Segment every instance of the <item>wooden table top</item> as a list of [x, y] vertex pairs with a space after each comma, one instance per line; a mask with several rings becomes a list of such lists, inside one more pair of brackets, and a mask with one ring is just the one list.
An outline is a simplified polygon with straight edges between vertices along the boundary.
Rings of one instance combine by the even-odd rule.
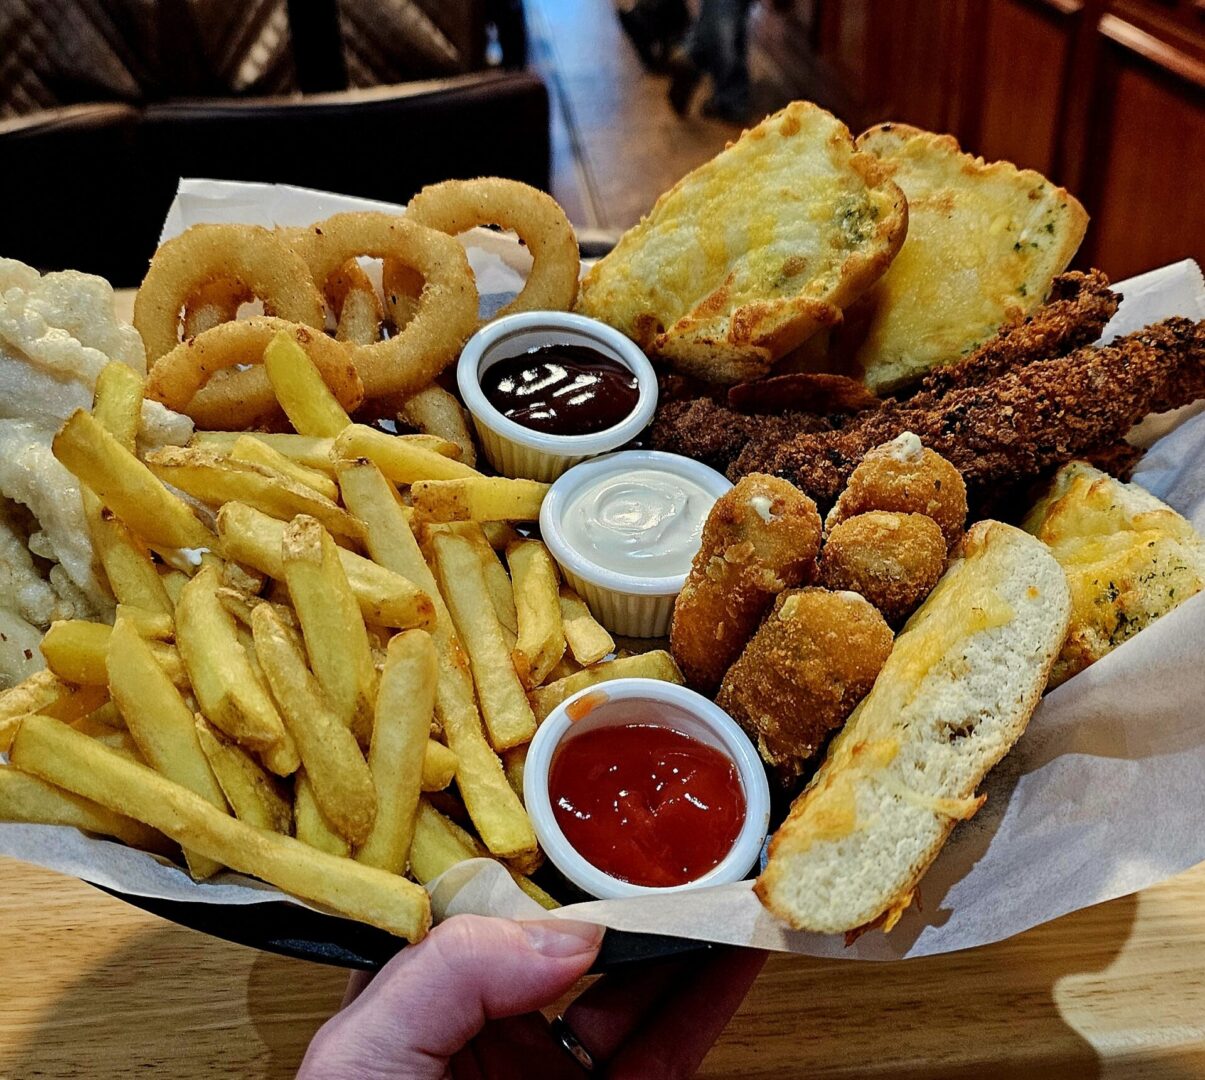
[[[773, 956], [742, 1008], [705, 1062], [701, 1076], [848, 1078], [1136, 1077], [1175, 1080], [1205, 1075], [1205, 871], [1205, 864], [1161, 886], [1059, 920], [1007, 942], [962, 954], [890, 965]], [[232, 945], [162, 921], [70, 878], [0, 859], [0, 924], [5, 928], [0, 973], [0, 1078], [240, 1077], [255, 1080], [292, 1077], [311, 1035], [341, 1000], [345, 972]]]

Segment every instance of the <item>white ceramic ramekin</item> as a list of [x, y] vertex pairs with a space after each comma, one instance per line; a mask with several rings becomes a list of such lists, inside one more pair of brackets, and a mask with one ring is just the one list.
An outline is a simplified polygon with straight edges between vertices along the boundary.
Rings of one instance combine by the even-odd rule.
[[[757, 862], [769, 825], [770, 795], [765, 769], [754, 746], [737, 724], [713, 702], [683, 686], [651, 679], [632, 678], [611, 681], [581, 690], [557, 707], [540, 726], [529, 748], [524, 770], [524, 802], [543, 850], [565, 877], [594, 897], [608, 899], [678, 891], [741, 880]], [[618, 726], [625, 723], [623, 710], [603, 707], [627, 700], [645, 700], [675, 706], [687, 715], [667, 717], [664, 724], [722, 752], [736, 766], [746, 803], [745, 821], [728, 855], [709, 872], [686, 884], [670, 887], [641, 886], [614, 877], [594, 866], [571, 846], [556, 820], [551, 803], [548, 784], [552, 761], [559, 747], [574, 735], [602, 726]], [[594, 705], [584, 713], [575, 703], [593, 695]]]
[[717, 499], [733, 487], [730, 481], [712, 468], [686, 457], [658, 451], [636, 450], [604, 455], [575, 466], [554, 483], [542, 503], [540, 519], [541, 536], [571, 587], [585, 600], [595, 617], [611, 632], [633, 637], [661, 637], [667, 635], [675, 598], [684, 586], [688, 572], [664, 577], [643, 577], [614, 571], [598, 565], [570, 545], [562, 528], [563, 514], [581, 487], [607, 474], [620, 474], [636, 469], [658, 469], [681, 475], [699, 484]]
[[[505, 476], [551, 482], [576, 463], [620, 447], [638, 435], [649, 423], [656, 408], [658, 391], [654, 369], [640, 348], [623, 334], [596, 320], [570, 313], [535, 311], [508, 316], [491, 323], [476, 333], [463, 348], [457, 369], [457, 384], [462, 398], [472, 416], [482, 448], [491, 465]], [[632, 413], [620, 423], [605, 430], [582, 435], [558, 435], [533, 431], [506, 417], [488, 401], [480, 386], [480, 376], [494, 363], [554, 343], [589, 346], [629, 368], [638, 380], [638, 401]]]

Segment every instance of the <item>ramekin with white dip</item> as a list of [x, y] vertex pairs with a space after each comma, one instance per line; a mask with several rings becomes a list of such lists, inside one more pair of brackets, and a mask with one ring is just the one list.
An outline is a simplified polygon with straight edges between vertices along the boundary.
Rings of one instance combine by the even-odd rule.
[[608, 454], [575, 466], [554, 482], [542, 505], [540, 519], [541, 536], [571, 586], [582, 596], [597, 619], [611, 632], [634, 637], [663, 637], [668, 631], [675, 597], [682, 589], [701, 540], [703, 525], [716, 500], [733, 486], [722, 474], [696, 461], [671, 453], [639, 450]]
[[[462, 399], [470, 411], [484, 454], [492, 466], [505, 476], [551, 482], [572, 466], [591, 457], [614, 450], [635, 438], [650, 423], [656, 407], [658, 391], [655, 371], [641, 349], [623, 334], [596, 320], [569, 313], [535, 311], [504, 317], [479, 330], [464, 347], [457, 368], [457, 383]], [[575, 425], [575, 410], [586, 395], [608, 392], [602, 382], [588, 372], [560, 381], [557, 386], [545, 387], [545, 381], [517, 368], [505, 383], [513, 409], [498, 404], [497, 386], [489, 386], [491, 370], [500, 365], [514, 366], [526, 356], [554, 346], [567, 346], [573, 350], [590, 350], [611, 370], [606, 374], [629, 373], [622, 391], [631, 396], [631, 404], [600, 430], [590, 430], [591, 424]], [[516, 387], [519, 393], [545, 391], [539, 412], [524, 407], [514, 394]]]

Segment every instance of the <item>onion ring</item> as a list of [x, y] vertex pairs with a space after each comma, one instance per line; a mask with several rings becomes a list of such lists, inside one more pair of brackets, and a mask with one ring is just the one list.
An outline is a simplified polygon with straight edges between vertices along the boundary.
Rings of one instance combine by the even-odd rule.
[[382, 266], [382, 279], [385, 307], [396, 332], [405, 328], [417, 313], [424, 283], [422, 275], [414, 269], [394, 259], [385, 259]]
[[530, 310], [571, 310], [576, 299], [580, 269], [580, 255], [574, 229], [557, 201], [542, 191], [517, 181], [493, 177], [470, 180], [450, 180], [425, 187], [410, 202], [405, 215], [410, 219], [453, 236], [476, 226], [495, 225], [514, 230], [530, 251], [534, 261], [528, 279], [519, 294], [494, 317]]
[[253, 300], [252, 292], [239, 281], [232, 279], [216, 279], [195, 289], [185, 305], [183, 328], [183, 335], [186, 340], [221, 323], [234, 320], [242, 303]]
[[424, 283], [418, 314], [395, 337], [369, 345], [351, 346], [351, 354], [368, 398], [414, 393], [429, 385], [456, 355], [463, 344], [476, 328], [478, 303], [475, 281], [463, 247], [455, 239], [402, 217], [376, 212], [339, 213], [309, 230], [307, 261], [315, 281], [326, 282], [350, 260], [358, 256], [396, 260], [422, 273]]
[[355, 260], [350, 260], [327, 280], [325, 292], [336, 314], [336, 341], [357, 345], [370, 345], [380, 341], [384, 312], [376, 291], [369, 277]]
[[242, 284], [263, 302], [266, 314], [320, 328], [324, 322], [323, 303], [304, 261], [268, 230], [256, 226], [221, 224], [196, 225], [158, 247], [135, 299], [133, 320], [146, 346], [148, 362], [153, 363], [178, 346], [180, 313], [191, 293], [218, 278], [232, 279]]
[[[262, 365], [263, 351], [278, 331], [289, 331], [314, 363], [333, 394], [349, 413], [361, 404], [365, 391], [347, 348], [317, 329], [271, 317], [257, 317], [223, 323], [178, 346], [154, 364], [147, 379], [146, 395], [192, 417], [200, 428], [239, 430], [262, 422], [276, 415], [280, 408]], [[244, 364], [253, 365], [237, 372], [228, 369]]]

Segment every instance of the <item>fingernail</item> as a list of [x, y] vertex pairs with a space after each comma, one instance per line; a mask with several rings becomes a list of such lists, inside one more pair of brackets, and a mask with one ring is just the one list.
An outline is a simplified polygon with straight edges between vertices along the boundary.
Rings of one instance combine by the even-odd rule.
[[568, 920], [543, 920], [519, 923], [532, 949], [548, 957], [563, 958], [596, 951], [600, 944], [604, 933], [604, 927], [594, 924]]

